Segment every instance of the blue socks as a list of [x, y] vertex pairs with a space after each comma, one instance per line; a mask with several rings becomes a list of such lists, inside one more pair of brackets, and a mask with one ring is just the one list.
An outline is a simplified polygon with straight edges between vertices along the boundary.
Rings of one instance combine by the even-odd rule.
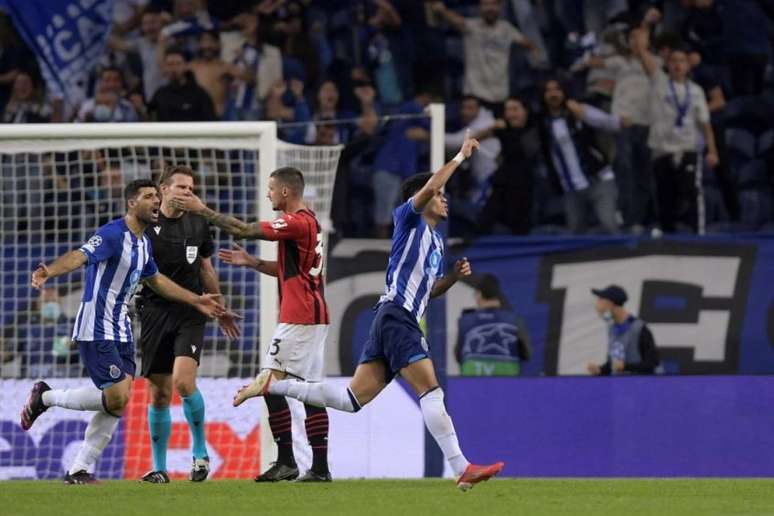
[[169, 408], [155, 408], [152, 404], [148, 408], [148, 420], [151, 439], [151, 443], [154, 471], [167, 471], [166, 460], [168, 443], [171, 432], [171, 417]]
[[204, 400], [199, 390], [197, 388], [194, 393], [188, 397], [182, 397], [184, 413], [190, 429], [192, 440], [192, 449], [194, 458], [203, 458], [208, 456], [207, 452], [205, 434], [205, 407]]

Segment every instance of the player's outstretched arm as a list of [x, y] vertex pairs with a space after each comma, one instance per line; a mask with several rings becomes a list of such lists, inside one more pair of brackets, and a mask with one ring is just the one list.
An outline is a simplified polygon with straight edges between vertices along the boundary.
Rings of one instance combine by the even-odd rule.
[[[217, 273], [214, 268], [210, 258], [203, 258], [201, 261], [201, 267], [200, 274], [205, 293], [221, 295], [220, 287]], [[230, 340], [236, 340], [241, 336], [241, 331], [236, 321], [243, 318], [239, 315], [231, 311], [227, 311], [217, 318], [220, 329]]]
[[87, 261], [87, 257], [85, 253], [79, 250], [72, 250], [58, 258], [49, 265], [41, 262], [34, 272], [33, 270], [31, 284], [33, 288], [40, 289], [48, 279], [61, 275], [66, 274], [83, 266]]
[[218, 258], [227, 264], [238, 266], [245, 266], [267, 275], [277, 277], [278, 275], [278, 265], [276, 261], [267, 261], [251, 255], [245, 250], [238, 245], [234, 243], [234, 249], [220, 249], [218, 253]]
[[453, 173], [463, 161], [471, 156], [474, 150], [479, 148], [479, 142], [470, 136], [470, 131], [466, 130], [462, 146], [459, 152], [454, 158], [433, 174], [429, 181], [413, 197], [413, 204], [415, 212], [421, 212], [434, 196], [443, 188], [450, 178]]
[[184, 303], [191, 305], [209, 318], [215, 318], [223, 315], [227, 312], [219, 300], [222, 296], [219, 294], [206, 294], [198, 295], [180, 286], [162, 273], [158, 273], [144, 280], [144, 283], [161, 296], [173, 302]]
[[169, 202], [173, 208], [196, 213], [204, 217], [209, 222], [230, 234], [238, 238], [253, 239], [263, 239], [263, 234], [261, 230], [260, 223], [248, 223], [231, 216], [219, 213], [206, 206], [197, 195], [189, 194], [191, 195], [178, 195], [173, 197]]
[[442, 295], [458, 281], [465, 276], [470, 276], [472, 272], [471, 266], [467, 258], [463, 257], [463, 258], [455, 262], [454, 268], [452, 272], [436, 281], [430, 293], [430, 297], [434, 298]]

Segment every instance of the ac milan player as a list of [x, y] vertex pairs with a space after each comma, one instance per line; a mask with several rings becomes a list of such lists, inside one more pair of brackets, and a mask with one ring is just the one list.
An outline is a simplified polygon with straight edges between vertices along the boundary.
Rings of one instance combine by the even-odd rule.
[[[274, 262], [261, 260], [248, 255], [243, 249], [221, 250], [218, 255], [223, 261], [236, 265], [248, 266], [260, 272], [278, 278], [280, 297], [279, 323], [262, 367], [269, 370], [278, 380], [290, 377], [307, 381], [321, 381], [323, 376], [324, 346], [329, 324], [328, 310], [324, 297], [322, 267], [323, 254], [321, 228], [313, 212], [303, 203], [304, 176], [297, 168], [285, 167], [272, 172], [268, 184], [268, 196], [274, 210], [283, 212], [276, 220], [247, 223], [230, 216], [218, 213], [208, 207], [196, 196], [174, 197], [171, 201], [173, 207], [200, 214], [210, 222], [238, 238], [273, 240], [279, 241], [278, 260]], [[266, 396], [270, 425], [278, 450], [277, 461], [266, 471], [255, 478], [258, 483], [297, 479], [299, 474], [292, 447], [291, 416], [287, 401], [283, 396]], [[313, 463], [311, 469], [297, 481], [331, 481], [327, 460], [328, 417], [325, 408], [305, 404], [307, 436], [313, 451]]]

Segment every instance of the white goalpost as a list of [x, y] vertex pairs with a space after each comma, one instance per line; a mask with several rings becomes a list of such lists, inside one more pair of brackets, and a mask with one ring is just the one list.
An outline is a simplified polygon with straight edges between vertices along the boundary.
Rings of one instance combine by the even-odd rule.
[[[48, 262], [85, 242], [98, 227], [124, 214], [123, 188], [131, 179], [156, 178], [167, 165], [190, 165], [196, 176], [196, 192], [213, 208], [245, 220], [271, 220], [275, 215], [265, 194], [270, 172], [282, 166], [295, 166], [305, 174], [305, 202], [318, 215], [327, 241], [336, 172], [343, 146], [297, 146], [279, 140], [276, 122], [210, 122], [198, 123], [66, 124], [0, 125], [0, 299], [3, 308], [0, 323], [0, 424], [14, 432], [27, 391], [36, 379], [46, 379], [54, 387], [70, 387], [88, 383], [70, 337], [84, 284], [83, 270], [47, 283], [40, 293], [29, 287], [30, 274], [40, 261]], [[277, 323], [278, 293], [276, 279], [215, 262], [227, 306], [243, 315], [241, 340], [230, 343], [213, 324], [208, 324], [198, 381], [207, 406], [207, 438], [214, 478], [245, 478], [265, 469], [276, 453], [262, 402], [237, 411], [230, 406], [232, 394], [258, 371]], [[60, 478], [79, 443], [89, 414], [54, 409], [43, 415], [30, 432], [10, 437], [0, 432], [0, 449], [10, 453], [9, 464], [0, 462], [0, 480], [12, 478]], [[136, 382], [132, 400], [116, 434], [97, 465], [98, 478], [137, 478], [150, 468], [150, 446], [145, 412], [148, 398], [146, 382]], [[188, 433], [178, 398], [172, 405], [173, 430], [168, 463], [173, 478], [181, 478], [190, 468]], [[431, 105], [427, 114], [431, 119], [431, 166], [434, 171], [444, 163], [444, 105]], [[245, 242], [246, 250], [267, 260], [276, 260], [275, 242]], [[306, 447], [303, 420], [294, 419], [294, 441]], [[231, 247], [232, 238], [214, 229], [216, 248]], [[140, 332], [133, 316], [135, 344]]]

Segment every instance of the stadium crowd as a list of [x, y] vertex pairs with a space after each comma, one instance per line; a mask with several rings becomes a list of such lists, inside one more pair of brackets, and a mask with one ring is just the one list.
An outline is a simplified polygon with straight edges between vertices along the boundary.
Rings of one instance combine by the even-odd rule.
[[[340, 237], [388, 237], [402, 179], [429, 167], [429, 119], [421, 113], [431, 101], [447, 103], [447, 148], [457, 149], [467, 128], [482, 140], [482, 149], [449, 186], [452, 236], [472, 237], [484, 234], [642, 233], [649, 231], [730, 232], [774, 230], [774, 79], [771, 59], [774, 0], [461, 0], [429, 1], [407, 0], [117, 0], [109, 45], [77, 103], [65, 103], [48, 95], [34, 58], [6, 16], [0, 19], [0, 110], [4, 123], [259, 120], [278, 120], [282, 139], [300, 144], [345, 144], [337, 179], [332, 217]], [[120, 192], [107, 192], [108, 197], [120, 203]]]

